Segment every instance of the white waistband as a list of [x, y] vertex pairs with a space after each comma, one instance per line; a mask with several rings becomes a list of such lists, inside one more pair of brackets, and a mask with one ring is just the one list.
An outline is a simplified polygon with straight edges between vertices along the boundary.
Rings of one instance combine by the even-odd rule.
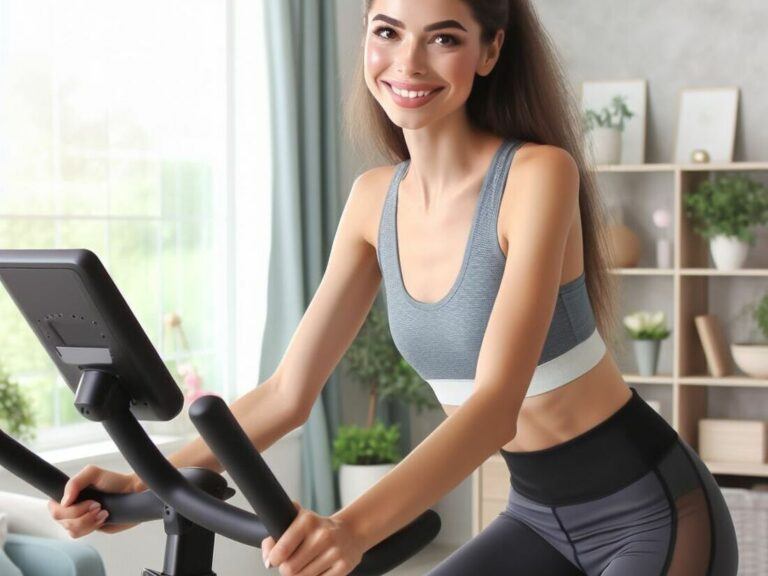
[[[605, 343], [596, 328], [590, 337], [559, 356], [537, 366], [527, 391], [526, 397], [537, 395], [550, 391], [569, 382], [585, 373], [602, 359], [606, 351]], [[456, 406], [461, 405], [473, 392], [474, 379], [430, 379], [426, 382], [431, 386], [441, 404]]]

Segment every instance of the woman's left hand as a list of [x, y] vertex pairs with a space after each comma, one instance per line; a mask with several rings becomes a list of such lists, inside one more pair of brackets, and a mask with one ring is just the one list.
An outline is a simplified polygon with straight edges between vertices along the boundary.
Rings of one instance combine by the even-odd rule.
[[278, 566], [281, 576], [346, 576], [360, 563], [365, 547], [361, 540], [349, 527], [337, 518], [321, 516], [310, 510], [303, 509], [298, 502], [292, 501], [298, 512], [297, 516], [277, 542], [271, 537], [264, 538], [261, 545], [263, 558], [270, 563], [267, 567]]

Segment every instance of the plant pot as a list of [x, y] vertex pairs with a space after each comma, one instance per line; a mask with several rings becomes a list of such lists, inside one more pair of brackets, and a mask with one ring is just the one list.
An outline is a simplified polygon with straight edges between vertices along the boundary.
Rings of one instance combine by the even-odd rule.
[[643, 376], [651, 376], [656, 374], [660, 348], [661, 340], [649, 339], [634, 339], [633, 344], [638, 373]]
[[730, 348], [735, 364], [745, 373], [753, 377], [764, 378], [768, 377], [768, 344], [738, 343], [740, 344], [731, 344]]
[[598, 164], [619, 164], [621, 159], [621, 131], [615, 127], [595, 127], [590, 131], [592, 142], [592, 146], [594, 161]]
[[357, 465], [341, 464], [339, 472], [339, 482], [341, 502], [342, 507], [346, 506], [372, 486], [397, 465], [393, 463], [388, 464], [366, 465]]
[[718, 270], [733, 270], [741, 268], [748, 254], [749, 248], [749, 243], [741, 240], [734, 236], [718, 235], [710, 238], [710, 249], [713, 261]]

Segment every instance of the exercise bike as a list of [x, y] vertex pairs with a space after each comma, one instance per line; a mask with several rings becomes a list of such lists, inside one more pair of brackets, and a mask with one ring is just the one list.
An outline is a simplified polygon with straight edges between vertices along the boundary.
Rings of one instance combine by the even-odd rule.
[[[87, 250], [0, 250], [0, 280], [73, 392], [75, 407], [84, 418], [101, 423], [148, 490], [129, 494], [108, 494], [88, 487], [79, 494], [78, 500], [95, 499], [109, 514], [107, 524], [137, 523], [162, 519], [166, 535], [163, 571], [144, 569], [141, 576], [211, 576], [215, 534], [258, 548], [268, 535], [277, 541], [297, 515], [295, 506], [221, 398], [212, 395], [199, 398], [188, 408], [191, 421], [255, 512], [243, 510], [225, 502], [236, 493], [219, 473], [203, 468], [176, 468], [164, 457], [139, 424], [139, 420], [167, 421], [177, 416], [183, 405], [183, 395], [96, 254]], [[440, 532], [440, 517], [429, 509], [407, 525], [367, 551], [352, 575], [383, 575], [420, 551]], [[0, 465], [58, 502], [69, 477], [0, 430]]]

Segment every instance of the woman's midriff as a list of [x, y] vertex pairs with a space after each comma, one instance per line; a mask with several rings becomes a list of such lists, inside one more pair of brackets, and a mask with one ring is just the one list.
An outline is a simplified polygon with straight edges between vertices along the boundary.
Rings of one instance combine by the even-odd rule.
[[[602, 359], [589, 371], [565, 385], [546, 393], [525, 398], [522, 404], [517, 421], [517, 433], [513, 440], [503, 446], [504, 450], [512, 452], [519, 452], [546, 449], [566, 441], [592, 428], [609, 417], [631, 398], [631, 390], [624, 380], [610, 352], [606, 352]], [[459, 407], [443, 405], [445, 412], [449, 416]]]

